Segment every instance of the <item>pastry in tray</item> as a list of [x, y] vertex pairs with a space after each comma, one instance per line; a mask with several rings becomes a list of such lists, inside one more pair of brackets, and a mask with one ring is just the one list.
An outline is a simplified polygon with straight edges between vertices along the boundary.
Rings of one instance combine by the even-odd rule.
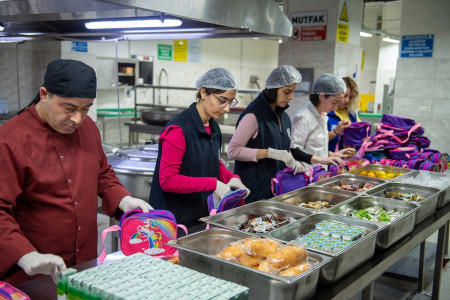
[[298, 204], [302, 207], [309, 208], [317, 210], [326, 209], [331, 207], [333, 206], [328, 203], [330, 202], [324, 201], [310, 201], [312, 202], [304, 203], [303, 203]]
[[364, 183], [362, 182], [358, 182], [360, 183], [348, 184], [343, 184], [334, 186], [332, 187], [341, 190], [349, 191], [354, 192], [362, 192], [372, 188], [374, 186], [373, 184], [368, 182]]

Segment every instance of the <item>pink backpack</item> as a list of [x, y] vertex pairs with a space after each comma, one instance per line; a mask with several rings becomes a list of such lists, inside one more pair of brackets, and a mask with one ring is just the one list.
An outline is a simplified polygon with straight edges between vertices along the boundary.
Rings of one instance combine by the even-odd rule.
[[176, 249], [165, 244], [169, 241], [177, 239], [177, 229], [180, 228], [187, 232], [185, 225], [177, 224], [174, 216], [170, 211], [162, 210], [153, 210], [145, 213], [137, 209], [125, 212], [121, 218], [119, 226], [115, 225], [105, 229], [102, 233], [102, 244], [103, 250], [98, 259], [101, 265], [106, 257], [106, 251], [104, 245], [105, 238], [108, 232], [120, 231], [120, 237], [121, 251], [126, 255], [130, 255], [139, 252], [157, 257], [172, 257], [177, 256]]

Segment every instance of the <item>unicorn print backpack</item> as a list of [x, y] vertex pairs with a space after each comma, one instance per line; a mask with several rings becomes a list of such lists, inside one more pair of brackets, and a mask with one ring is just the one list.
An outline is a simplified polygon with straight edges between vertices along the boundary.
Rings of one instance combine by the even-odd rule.
[[115, 225], [105, 229], [102, 233], [102, 244], [103, 250], [98, 259], [101, 265], [106, 257], [106, 251], [104, 245], [105, 238], [108, 232], [120, 231], [120, 240], [121, 250], [125, 255], [129, 255], [140, 252], [157, 257], [171, 257], [176, 256], [176, 249], [165, 244], [170, 240], [177, 239], [177, 229], [180, 228], [187, 232], [185, 225], [177, 224], [174, 216], [170, 211], [162, 210], [154, 210], [144, 213], [140, 210], [131, 210], [122, 215], [119, 226]]

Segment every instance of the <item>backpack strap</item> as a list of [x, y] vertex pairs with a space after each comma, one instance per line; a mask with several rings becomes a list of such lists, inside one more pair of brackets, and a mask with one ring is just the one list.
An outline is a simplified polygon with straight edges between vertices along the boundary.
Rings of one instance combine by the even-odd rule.
[[102, 265], [106, 257], [106, 250], [104, 244], [104, 243], [107, 233], [111, 232], [120, 231], [121, 229], [122, 228], [116, 225], [114, 225], [112, 226], [107, 228], [103, 230], [101, 236], [102, 248], [102, 252], [98, 258], [99, 264]]
[[[212, 209], [210, 212], [210, 216], [214, 216], [213, 215], [217, 214], [217, 209]], [[210, 229], [209, 228], [209, 223], [207, 223], [206, 230]], [[187, 234], [187, 229], [185, 230], [186, 232]], [[182, 226], [184, 226], [183, 224]]]

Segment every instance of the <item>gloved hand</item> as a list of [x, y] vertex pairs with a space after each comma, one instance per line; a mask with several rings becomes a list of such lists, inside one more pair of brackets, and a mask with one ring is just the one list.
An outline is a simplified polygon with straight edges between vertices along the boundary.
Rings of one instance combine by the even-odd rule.
[[66, 266], [62, 258], [58, 256], [51, 254], [43, 254], [33, 251], [21, 257], [17, 263], [25, 272], [26, 274], [32, 276], [32, 275], [41, 274], [50, 275], [56, 285], [57, 279], [57, 272], [66, 270]]
[[288, 160], [292, 158], [292, 155], [286, 150], [281, 150], [270, 148], [268, 148], [268, 158], [282, 161], [286, 163]]
[[128, 211], [136, 209], [140, 209], [144, 212], [148, 212], [148, 211], [153, 209], [148, 203], [143, 200], [129, 196], [125, 196], [121, 201], [119, 204], [119, 208], [124, 212], [128, 212]]
[[300, 172], [302, 172], [306, 170], [306, 169], [302, 163], [294, 159], [290, 153], [288, 154], [291, 155], [292, 158], [290, 159], [286, 162], [286, 166], [289, 168], [292, 168], [294, 171], [294, 175]]
[[218, 180], [217, 181], [217, 186], [215, 192], [214, 190], [215, 197], [216, 195], [219, 199], [220, 197], [219, 201], [231, 190], [229, 186], [222, 182]]
[[332, 164], [336, 166], [345, 164], [344, 163], [344, 162], [341, 158], [336, 156], [326, 157], [321, 157], [313, 156], [311, 159], [311, 163], [316, 163], [330, 165]]
[[245, 197], [245, 198], [248, 197], [251, 191], [243, 184], [241, 180], [235, 177], [233, 177], [227, 184], [227, 186], [232, 187], [236, 189], [244, 189], [248, 192], [247, 193]]

